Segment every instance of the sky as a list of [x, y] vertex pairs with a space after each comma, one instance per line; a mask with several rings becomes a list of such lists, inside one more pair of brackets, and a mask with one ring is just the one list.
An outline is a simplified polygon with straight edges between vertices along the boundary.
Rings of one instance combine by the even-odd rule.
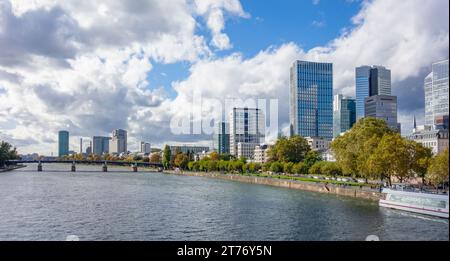
[[[212, 99], [240, 98], [245, 99], [278, 99], [278, 128], [285, 134], [289, 125], [289, 68], [295, 60], [304, 60], [334, 63], [334, 93], [355, 96], [354, 68], [361, 65], [383, 65], [392, 70], [393, 93], [398, 96], [400, 120], [404, 135], [411, 130], [414, 114], [419, 124], [423, 123], [424, 113], [423, 80], [430, 71], [432, 62], [448, 59], [449, 47], [449, 2], [440, 0], [263, 0], [138, 0], [134, 1], [42, 0], [0, 0], [0, 140], [5, 140], [17, 147], [20, 153], [57, 154], [57, 130], [67, 129], [71, 134], [70, 149], [78, 151], [80, 138], [88, 139], [95, 135], [109, 135], [113, 129], [122, 128], [128, 130], [129, 149], [138, 150], [138, 141], [145, 140], [157, 148], [167, 144], [192, 144], [211, 145], [211, 135], [205, 132], [192, 135], [178, 135], [171, 130], [172, 119], [187, 119], [198, 106], [193, 99], [193, 93], [202, 93], [202, 115], [211, 114]], [[276, 137], [268, 136], [269, 141]]]

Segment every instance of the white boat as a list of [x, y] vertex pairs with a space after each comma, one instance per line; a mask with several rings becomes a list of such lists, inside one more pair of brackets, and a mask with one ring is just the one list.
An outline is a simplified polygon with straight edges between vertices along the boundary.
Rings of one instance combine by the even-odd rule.
[[400, 191], [388, 189], [383, 189], [382, 192], [386, 195], [385, 199], [380, 199], [379, 204], [382, 207], [390, 208], [428, 215], [445, 218], [449, 218], [449, 195], [442, 195], [427, 193], [410, 192], [406, 191]]

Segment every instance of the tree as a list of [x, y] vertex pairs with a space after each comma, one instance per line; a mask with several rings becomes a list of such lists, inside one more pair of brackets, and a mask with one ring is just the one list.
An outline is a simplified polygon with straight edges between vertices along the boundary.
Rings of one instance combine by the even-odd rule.
[[189, 159], [187, 155], [182, 153], [178, 153], [175, 157], [174, 161], [174, 165], [178, 167], [183, 170], [187, 168], [189, 161]]
[[232, 155], [228, 153], [224, 153], [226, 154], [221, 154], [220, 156], [220, 160], [229, 161], [232, 159]]
[[323, 161], [322, 160], [322, 159], [319, 153], [320, 152], [314, 151], [309, 151], [306, 155], [306, 156], [303, 162], [305, 162], [304, 163], [308, 169], [312, 166], [317, 162]]
[[218, 161], [220, 158], [219, 154], [217, 152], [213, 151], [214, 152], [211, 152], [209, 156], [210, 160], [214, 161]]
[[293, 172], [296, 174], [307, 174], [309, 169], [307, 165], [303, 162], [300, 162], [296, 164], [293, 167]]
[[166, 144], [163, 152], [163, 157], [162, 162], [165, 169], [168, 169], [170, 166], [171, 160], [171, 156], [172, 158], [170, 147], [167, 145]]
[[283, 170], [283, 164], [282, 164], [279, 162], [273, 162], [270, 167], [270, 170], [275, 173], [281, 173]]
[[436, 156], [432, 159], [428, 171], [426, 175], [426, 178], [429, 182], [437, 187], [439, 184], [450, 181], [449, 180], [449, 150], [447, 147], [447, 149]]
[[318, 161], [320, 162], [317, 162], [309, 168], [309, 174], [324, 174], [326, 173], [323, 173], [323, 169], [326, 163], [327, 162], [322, 161]]
[[303, 161], [306, 155], [310, 151], [310, 147], [307, 141], [303, 137], [297, 136], [293, 136], [288, 138], [284, 137], [279, 138], [275, 145], [269, 149], [268, 154], [270, 161], [288, 162], [297, 163]]
[[407, 146], [410, 151], [410, 165], [412, 170], [417, 176], [422, 178], [422, 184], [426, 183], [425, 182], [425, 177], [433, 156], [432, 151], [430, 148], [426, 148], [421, 144], [414, 141], [409, 141], [409, 140], [405, 142], [407, 142]]
[[322, 174], [332, 176], [338, 176], [342, 175], [342, 171], [338, 164], [334, 162], [323, 162], [325, 163], [321, 166], [321, 170]]
[[283, 164], [283, 169], [284, 173], [292, 174], [294, 173], [293, 171], [294, 163], [292, 162], [287, 162]]
[[353, 126], [353, 128], [342, 136], [337, 137], [331, 144], [331, 148], [335, 155], [337, 162], [342, 169], [343, 173], [347, 175], [358, 176], [369, 176], [367, 165], [367, 161], [377, 147], [379, 142], [385, 134], [393, 133], [384, 120], [368, 117], [360, 120]]
[[384, 135], [373, 152], [368, 158], [366, 162], [367, 172], [366, 178], [388, 179], [390, 186], [391, 184], [391, 177], [395, 176], [400, 179], [400, 181], [410, 176], [412, 168], [411, 160], [412, 156], [411, 152], [408, 148], [408, 143], [397, 133], [390, 133]]
[[4, 167], [6, 161], [8, 160], [12, 160], [19, 159], [19, 157], [16, 148], [13, 148], [12, 145], [6, 142], [2, 141], [0, 144], [0, 168]]
[[152, 153], [150, 156], [149, 162], [150, 161], [152, 163], [160, 163], [161, 161], [161, 155], [158, 151], [157, 153]]

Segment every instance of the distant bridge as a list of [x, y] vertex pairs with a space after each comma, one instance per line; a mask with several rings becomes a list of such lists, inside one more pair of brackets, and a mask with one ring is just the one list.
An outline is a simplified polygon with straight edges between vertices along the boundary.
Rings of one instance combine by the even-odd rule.
[[134, 172], [138, 172], [137, 171], [139, 167], [151, 167], [161, 169], [164, 167], [161, 163], [133, 162], [113, 161], [100, 161], [78, 160], [20, 160], [6, 160], [6, 165], [30, 164], [34, 163], [37, 164], [37, 170], [42, 171], [43, 164], [71, 164], [71, 171], [74, 172], [76, 171], [76, 164], [83, 164], [102, 165], [102, 171], [107, 172], [109, 165], [114, 166], [127, 166], [132, 167]]

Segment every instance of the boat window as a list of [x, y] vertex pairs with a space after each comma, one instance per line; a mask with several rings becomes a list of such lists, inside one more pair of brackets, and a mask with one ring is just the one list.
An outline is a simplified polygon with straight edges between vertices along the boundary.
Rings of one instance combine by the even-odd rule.
[[390, 195], [390, 200], [396, 202], [407, 204], [411, 204], [420, 206], [424, 206], [445, 209], [447, 206], [447, 202], [444, 200], [430, 198], [414, 197], [403, 195]]

